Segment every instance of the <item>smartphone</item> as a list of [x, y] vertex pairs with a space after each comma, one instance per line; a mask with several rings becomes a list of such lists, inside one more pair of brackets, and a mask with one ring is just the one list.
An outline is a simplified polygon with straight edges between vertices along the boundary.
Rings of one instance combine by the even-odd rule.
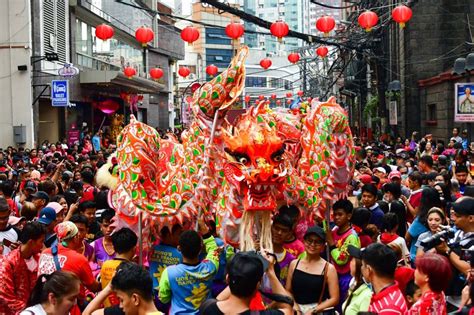
[[14, 243], [9, 240], [5, 238], [3, 240], [3, 244], [8, 247], [12, 247], [10, 246]]

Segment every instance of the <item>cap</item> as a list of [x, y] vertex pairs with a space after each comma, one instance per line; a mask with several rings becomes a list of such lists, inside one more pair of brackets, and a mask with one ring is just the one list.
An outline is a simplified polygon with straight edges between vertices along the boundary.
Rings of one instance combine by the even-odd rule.
[[359, 180], [364, 184], [369, 184], [373, 182], [372, 178], [373, 177], [367, 174], [364, 174], [359, 176]]
[[31, 195], [33, 198], [34, 199], [42, 199], [46, 201], [47, 202], [49, 202], [49, 197], [47, 193], [43, 191], [37, 191], [35, 194]]
[[465, 215], [474, 215], [474, 198], [472, 197], [464, 196], [455, 201], [452, 205], [453, 208], [456, 214]]
[[33, 181], [27, 181], [25, 184], [25, 185], [23, 189], [26, 190], [34, 192], [36, 192], [37, 188], [37, 186], [35, 182]]
[[326, 241], [326, 234], [322, 228], [318, 226], [313, 226], [308, 228], [304, 235], [304, 238], [308, 237], [308, 236], [313, 234], [317, 236], [324, 241]]
[[38, 222], [39, 222], [46, 225], [52, 224], [51, 223], [56, 220], [56, 212], [53, 208], [49, 207], [44, 207], [40, 212]]
[[17, 225], [20, 221], [25, 220], [27, 219], [24, 217], [22, 217], [10, 216], [8, 221], [8, 225], [14, 226]]
[[380, 172], [384, 174], [388, 173], [387, 172], [383, 167], [377, 167], [373, 169], [373, 172], [377, 172], [376, 171]]
[[88, 164], [84, 164], [81, 169], [81, 172], [87, 169], [90, 169], [92, 172], [93, 168], [92, 165]]
[[398, 178], [401, 179], [401, 173], [398, 171], [393, 171], [391, 172], [390, 173], [388, 177], [390, 181], [391, 180], [394, 178]]
[[57, 202], [50, 202], [45, 206], [48, 207], [52, 208], [54, 209], [56, 214], [60, 213], [59, 212], [63, 211], [63, 207]]
[[78, 229], [76, 225], [72, 222], [68, 221], [64, 221], [56, 226], [54, 230], [59, 240], [62, 241], [70, 239], [77, 235], [78, 231]]

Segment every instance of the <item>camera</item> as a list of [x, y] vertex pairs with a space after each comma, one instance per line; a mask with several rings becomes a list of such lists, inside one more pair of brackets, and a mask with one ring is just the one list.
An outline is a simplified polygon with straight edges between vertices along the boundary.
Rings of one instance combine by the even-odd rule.
[[442, 242], [454, 237], [455, 235], [455, 230], [451, 228], [448, 228], [444, 230], [435, 234], [428, 238], [420, 242], [420, 243], [423, 248], [425, 252], [437, 246], [442, 243]]

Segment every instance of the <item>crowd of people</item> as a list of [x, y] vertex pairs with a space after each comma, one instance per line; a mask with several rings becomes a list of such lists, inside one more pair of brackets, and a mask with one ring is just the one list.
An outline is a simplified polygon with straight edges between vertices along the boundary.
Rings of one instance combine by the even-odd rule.
[[273, 252], [242, 252], [219, 239], [215, 222], [198, 221], [198, 230], [177, 224], [157, 231], [142, 265], [137, 264], [138, 236], [129, 228], [116, 229], [114, 223], [115, 212], [107, 203], [107, 188], [95, 185], [95, 174], [115, 148], [111, 145], [104, 149], [90, 144], [85, 136], [81, 144], [69, 147], [64, 143], [44, 143], [39, 149], [10, 148], [0, 152], [0, 314], [205, 314], [449, 314], [474, 314], [471, 306], [474, 299], [473, 275], [474, 254], [474, 143], [468, 143], [468, 134], [455, 128], [447, 144], [428, 135], [418, 139], [418, 133], [404, 141], [400, 138], [368, 142], [355, 138], [356, 163], [347, 198], [334, 201], [329, 222], [316, 215], [309, 218], [296, 205], [281, 205], [274, 213], [271, 227]]

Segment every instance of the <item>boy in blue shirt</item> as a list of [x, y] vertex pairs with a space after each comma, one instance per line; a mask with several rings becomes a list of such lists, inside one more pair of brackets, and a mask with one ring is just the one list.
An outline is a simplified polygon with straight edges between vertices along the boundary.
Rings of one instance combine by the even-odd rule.
[[[171, 300], [171, 305], [170, 314], [199, 314], [199, 308], [204, 301], [209, 298], [212, 284], [219, 266], [219, 254], [217, 245], [207, 226], [203, 222], [199, 222], [199, 229], [200, 235], [196, 232], [192, 230], [185, 231], [180, 236], [178, 249], [182, 252], [182, 263], [172, 266], [167, 267], [161, 275], [159, 286], [159, 298], [162, 303], [167, 303]], [[199, 255], [202, 250], [203, 242], [207, 253], [206, 259], [199, 263]]]

